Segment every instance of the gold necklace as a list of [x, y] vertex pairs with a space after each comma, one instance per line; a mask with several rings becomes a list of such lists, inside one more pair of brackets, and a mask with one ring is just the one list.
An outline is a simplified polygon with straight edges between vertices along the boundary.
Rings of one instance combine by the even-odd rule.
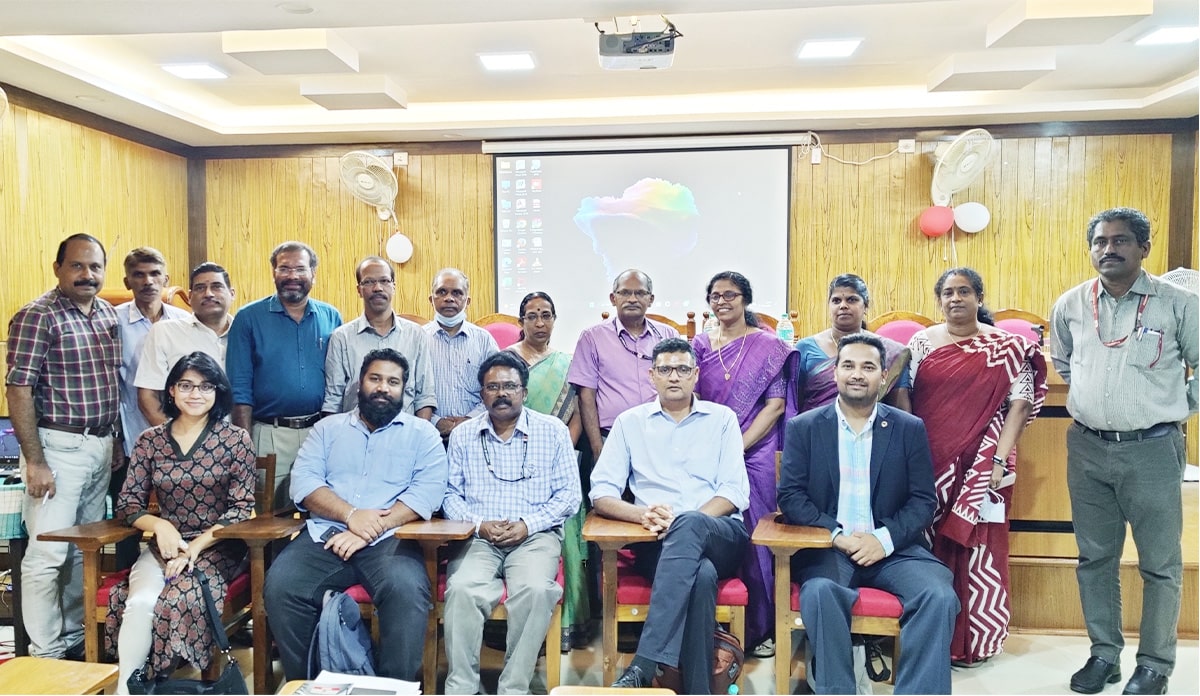
[[736, 356], [730, 366], [726, 366], [723, 357], [723, 348], [728, 346], [734, 339], [731, 339], [725, 343], [726, 344], [717, 350], [718, 357], [724, 371], [724, 379], [727, 381], [731, 379], [731, 371], [736, 365], [742, 354], [746, 342], [745, 338], [747, 334], [742, 334], [743, 341]]

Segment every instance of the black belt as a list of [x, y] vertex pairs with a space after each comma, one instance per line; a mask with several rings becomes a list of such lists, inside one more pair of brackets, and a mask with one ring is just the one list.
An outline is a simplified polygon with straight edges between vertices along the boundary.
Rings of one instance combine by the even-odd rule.
[[53, 423], [45, 420], [39, 420], [38, 427], [58, 431], [88, 436], [103, 437], [107, 437], [115, 435], [116, 429], [116, 423], [111, 423], [99, 426], [90, 426], [86, 427], [65, 425]]
[[293, 429], [303, 429], [311, 427], [319, 421], [322, 417], [320, 413], [310, 415], [290, 417], [283, 417], [255, 419], [257, 422], [278, 427], [283, 427]]
[[1120, 442], [1146, 440], [1165, 436], [1178, 429], [1178, 425], [1174, 423], [1160, 423], [1146, 429], [1127, 431], [1112, 431], [1096, 430], [1085, 425], [1076, 420], [1075, 424], [1088, 433], [1107, 441]]

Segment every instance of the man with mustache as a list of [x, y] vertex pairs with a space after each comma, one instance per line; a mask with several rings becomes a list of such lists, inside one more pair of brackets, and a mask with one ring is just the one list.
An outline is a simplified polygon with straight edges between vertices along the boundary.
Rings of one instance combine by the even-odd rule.
[[506, 589], [507, 619], [506, 662], [499, 678], [499, 694], [529, 694], [538, 653], [563, 590], [555, 580], [561, 555], [564, 522], [580, 507], [581, 489], [574, 449], [568, 428], [561, 420], [522, 407], [529, 373], [525, 363], [510, 352], [497, 352], [483, 361], [477, 374], [486, 413], [470, 419], [452, 431], [448, 448], [449, 482], [443, 506], [446, 518], [476, 522], [476, 533], [450, 561], [445, 598], [445, 641], [449, 669], [445, 685], [446, 694], [475, 694], [480, 692], [479, 660], [484, 624]]
[[392, 300], [395, 292], [394, 269], [386, 260], [377, 256], [368, 256], [356, 267], [355, 276], [358, 294], [363, 300], [364, 311], [361, 316], [338, 328], [331, 336], [325, 364], [325, 393], [322, 411], [326, 413], [348, 412], [357, 405], [357, 388], [354, 381], [357, 370], [366, 354], [372, 350], [385, 347], [394, 349], [408, 360], [410, 376], [406, 383], [404, 399], [404, 410], [426, 420], [430, 419], [437, 405], [428, 335], [418, 325], [402, 318], [393, 310]]
[[207, 354], [224, 368], [228, 335], [233, 319], [229, 311], [235, 294], [228, 272], [215, 262], [204, 262], [193, 269], [190, 275], [190, 288], [189, 299], [193, 312], [181, 319], [173, 319], [156, 323], [146, 337], [134, 383], [138, 390], [138, 402], [142, 413], [150, 425], [158, 425], [166, 421], [159, 397], [171, 369], [179, 359], [197, 350]]
[[[115, 501], [123, 486], [130, 457], [137, 437], [151, 425], [139, 409], [138, 391], [135, 382], [144, 343], [151, 328], [162, 320], [186, 317], [187, 311], [163, 302], [162, 292], [169, 282], [165, 260], [161, 252], [151, 247], [139, 247], [130, 251], [124, 259], [124, 286], [133, 293], [133, 299], [116, 307], [122, 344], [121, 381], [121, 421], [123, 433], [123, 458], [110, 477], [109, 496]], [[132, 567], [140, 551], [140, 538], [131, 537], [117, 543], [115, 557], [117, 570]]]
[[289, 241], [276, 246], [270, 257], [276, 293], [245, 306], [237, 314], [230, 329], [226, 366], [234, 396], [233, 423], [252, 433], [257, 456], [276, 455], [275, 500], [269, 509], [278, 509], [287, 505], [288, 476], [298, 450], [313, 425], [320, 419], [325, 387], [324, 366], [329, 337], [342, 322], [341, 314], [332, 305], [309, 298], [319, 260], [311, 247], [299, 241]]
[[[741, 515], [749, 504], [749, 482], [744, 460], [741, 431], [736, 415], [728, 407], [693, 397], [699, 373], [690, 343], [676, 336], [659, 342], [653, 349], [647, 375], [659, 398], [631, 408], [617, 417], [608, 440], [591, 476], [590, 499], [598, 515], [637, 524], [659, 535], [659, 541], [633, 545], [635, 571], [652, 581], [649, 609], [635, 657], [613, 687], [642, 688], [650, 686], [660, 666], [677, 667], [682, 680], [682, 694], [710, 693], [718, 580], [737, 574], [750, 539]], [[626, 488], [634, 495], [632, 504], [622, 499]]]
[[1119, 572], [1127, 521], [1132, 530], [1144, 590], [1136, 666], [1123, 693], [1164, 694], [1176, 660], [1176, 637], [1182, 587], [1182, 474], [1186, 460], [1180, 424], [1197, 409], [1198, 312], [1196, 295], [1146, 272], [1141, 267], [1151, 248], [1149, 219], [1140, 211], [1121, 207], [1104, 211], [1091, 218], [1086, 233], [1092, 265], [1099, 275], [1065, 292], [1056, 302], [1051, 315], [1052, 362], [1069, 387], [1067, 407], [1075, 422], [1067, 431], [1067, 472], [1074, 530], [1079, 552], [1077, 576], [1085, 622], [1091, 642], [1091, 657], [1069, 680], [1072, 691], [1091, 694], [1121, 680], [1120, 656], [1123, 646]]
[[[800, 609], [814, 655], [814, 673], [808, 676], [818, 694], [855, 694], [856, 690], [850, 628], [852, 605], [857, 601], [860, 587], [876, 587], [897, 595], [902, 604], [901, 644], [919, 648], [905, 651], [897, 665], [896, 694], [948, 694], [951, 690], [950, 642], [959, 605], [949, 569], [932, 554], [923, 532], [932, 522], [936, 506], [932, 460], [925, 426], [917, 417], [876, 401], [887, 375], [884, 344], [874, 335], [856, 332], [839, 341], [835, 373], [838, 395], [834, 402], [797, 416], [786, 423], [778, 501], [787, 524], [823, 527], [831, 533], [832, 547], [801, 550], [792, 557], [791, 578], [801, 584]], [[792, 654], [784, 643], [780, 656]]]
[[429, 299], [434, 310], [434, 320], [422, 327], [430, 338], [437, 402], [437, 410], [430, 420], [447, 441], [451, 431], [466, 420], [483, 412], [476, 371], [485, 358], [498, 351], [498, 346], [490, 333], [481, 327], [466, 321], [466, 311], [471, 301], [469, 294], [470, 281], [460, 269], [446, 268], [439, 271], [434, 278]]
[[654, 400], [655, 391], [645, 378], [645, 370], [651, 366], [651, 352], [660, 341], [680, 335], [675, 329], [645, 316], [654, 299], [652, 279], [638, 269], [627, 269], [614, 279], [609, 299], [616, 311], [616, 316], [584, 330], [580, 335], [568, 374], [568, 381], [579, 389], [579, 407], [584, 430], [588, 437], [593, 461], [599, 458], [603, 442], [618, 415], [630, 408]]
[[88, 234], [71, 234], [60, 243], [53, 267], [58, 286], [20, 309], [10, 321], [7, 348], [7, 403], [21, 454], [20, 464], [26, 489], [22, 513], [30, 540], [22, 564], [22, 608], [32, 656], [83, 659], [83, 629], [93, 618], [83, 616], [82, 559], [77, 549], [66, 543], [39, 541], [38, 534], [103, 519], [111, 464], [124, 453], [116, 439], [120, 409], [121, 340], [115, 308], [97, 296], [105, 278], [106, 252], [101, 242]]
[[380, 636], [376, 668], [380, 676], [409, 680], [419, 678], [431, 592], [421, 550], [414, 542], [399, 541], [391, 531], [408, 522], [427, 520], [438, 509], [446, 492], [447, 470], [445, 450], [434, 426], [402, 410], [408, 368], [407, 359], [392, 349], [384, 348], [368, 352], [360, 368], [358, 406], [351, 412], [329, 416], [315, 425], [300, 450], [293, 469], [290, 494], [298, 509], [310, 513], [305, 530], [289, 543], [272, 564], [266, 578], [264, 600], [287, 680], [308, 678], [309, 648], [327, 590], [341, 591], [358, 583], [369, 589], [375, 605]]

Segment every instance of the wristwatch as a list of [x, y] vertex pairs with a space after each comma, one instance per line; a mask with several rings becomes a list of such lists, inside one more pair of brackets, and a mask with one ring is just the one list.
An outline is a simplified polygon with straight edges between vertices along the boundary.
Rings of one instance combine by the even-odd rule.
[[998, 466], [1006, 468], [1006, 460], [998, 456], [994, 455], [993, 454], [992, 459], [994, 466]]

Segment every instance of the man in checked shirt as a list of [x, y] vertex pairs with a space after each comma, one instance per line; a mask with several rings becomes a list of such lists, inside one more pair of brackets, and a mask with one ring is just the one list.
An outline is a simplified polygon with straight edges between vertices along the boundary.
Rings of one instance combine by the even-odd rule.
[[484, 623], [507, 589], [507, 655], [499, 681], [499, 694], [528, 694], [538, 654], [562, 590], [556, 581], [565, 520], [580, 507], [581, 490], [575, 454], [567, 427], [558, 419], [523, 408], [528, 371], [523, 362], [509, 352], [499, 352], [486, 358], [477, 371], [485, 413], [467, 420], [452, 431], [448, 446], [449, 482], [443, 507], [446, 518], [476, 522], [476, 533], [449, 562], [444, 618], [446, 650], [449, 668], [444, 690], [448, 694], [480, 693], [479, 659]]

